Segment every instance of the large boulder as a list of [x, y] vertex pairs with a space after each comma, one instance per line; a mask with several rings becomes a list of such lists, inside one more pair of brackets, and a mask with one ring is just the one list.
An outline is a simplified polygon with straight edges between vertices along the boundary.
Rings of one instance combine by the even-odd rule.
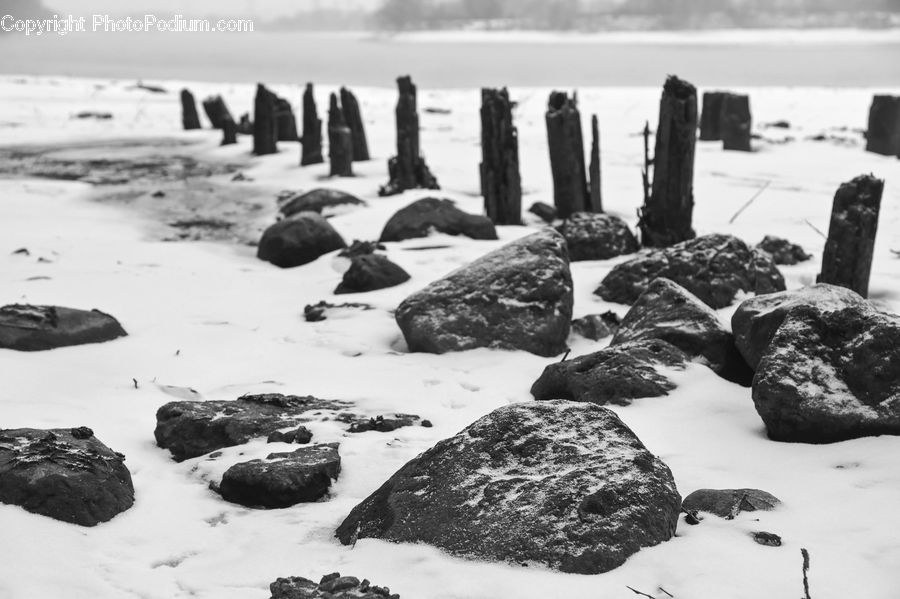
[[880, 312], [869, 306], [856, 306], [830, 311], [807, 305], [795, 307], [788, 312], [760, 360], [753, 384], [753, 400], [771, 439], [782, 441], [825, 443], [881, 434], [900, 435], [900, 316]]
[[780, 265], [795, 265], [801, 262], [809, 260], [812, 256], [806, 252], [801, 246], [792, 243], [786, 239], [768, 235], [755, 247], [765, 252], [771, 256], [775, 264]]
[[348, 193], [334, 189], [317, 188], [307, 192], [291, 196], [285, 199], [279, 210], [284, 217], [290, 217], [302, 212], [315, 212], [320, 214], [334, 212], [353, 207], [359, 207], [367, 205], [364, 201]]
[[301, 448], [291, 452], [269, 454], [265, 460], [253, 460], [236, 464], [226, 470], [217, 491], [228, 501], [246, 506], [270, 509], [285, 508], [303, 502], [314, 502], [328, 493], [332, 480], [337, 480], [340, 470], [341, 462], [337, 442]]
[[449, 199], [425, 198], [416, 201], [395, 213], [386, 224], [379, 240], [383, 242], [401, 241], [407, 239], [426, 237], [433, 231], [450, 235], [463, 235], [473, 239], [486, 240], [497, 239], [496, 229], [490, 219], [485, 216], [470, 214], [461, 210]]
[[334, 294], [362, 293], [391, 287], [402, 284], [410, 279], [410, 275], [402, 268], [381, 254], [370, 253], [352, 257], [350, 266], [344, 273], [342, 281], [335, 290]]
[[67, 346], [104, 342], [128, 335], [117, 320], [111, 316], [97, 310], [88, 311], [54, 306], [12, 304], [0, 307], [0, 348], [24, 351], [38, 351]]
[[779, 499], [767, 492], [756, 489], [744, 488], [742, 489], [700, 489], [689, 494], [682, 502], [682, 508], [688, 512], [704, 512], [713, 514], [723, 518], [732, 519], [741, 512], [764, 511], [771, 511], [781, 503]]
[[663, 340], [651, 339], [610, 346], [596, 352], [569, 360], [548, 365], [532, 386], [531, 393], [536, 400], [564, 399], [599, 404], [629, 405], [634, 399], [664, 396], [677, 386], [664, 374], [663, 369], [683, 369], [690, 358], [680, 350]]
[[289, 218], [277, 222], [265, 230], [259, 242], [257, 253], [258, 258], [283, 268], [290, 268], [308, 263], [327, 253], [346, 247], [346, 243], [337, 231], [320, 215], [314, 212], [301, 212]]
[[565, 240], [549, 227], [510, 243], [453, 272], [404, 300], [396, 310], [395, 316], [411, 351], [440, 353], [484, 347], [525, 350], [542, 356], [555, 356], [565, 349], [572, 314], [573, 291]]
[[637, 240], [622, 218], [601, 213], [577, 212], [571, 215], [555, 228], [566, 238], [571, 261], [604, 260], [638, 251], [639, 247]]
[[854, 291], [838, 286], [822, 283], [798, 289], [769, 294], [748, 299], [741, 303], [733, 315], [731, 323], [737, 347], [749, 366], [755, 370], [763, 354], [789, 311], [798, 306], [814, 306], [818, 311], [830, 312], [849, 307], [858, 307], [869, 306], [868, 302]]
[[681, 286], [665, 278], [658, 278], [653, 281], [639, 297], [625, 316], [618, 330], [612, 340], [611, 345], [647, 339], [660, 339], [673, 345], [692, 357], [698, 357], [714, 371], [725, 378], [749, 386], [753, 375], [736, 348], [733, 335], [722, 325], [715, 311]]
[[345, 402], [318, 399], [312, 396], [302, 397], [278, 394], [246, 395], [234, 401], [181, 401], [166, 403], [156, 413], [157, 423], [154, 434], [158, 446], [169, 450], [176, 461], [197, 457], [218, 449], [244, 444], [252, 438], [267, 437], [282, 429], [295, 428], [300, 424], [314, 419], [313, 415], [323, 411], [340, 412], [351, 405]]
[[323, 577], [318, 584], [308, 579], [301, 577], [295, 577], [279, 578], [270, 585], [271, 599], [400, 599], [399, 594], [391, 594], [389, 588], [372, 585], [367, 579], [361, 581], [357, 578], [352, 576], [342, 576], [338, 573], [333, 573]]
[[612, 411], [590, 404], [557, 401], [516, 403], [497, 409], [452, 437], [442, 441], [405, 465], [374, 493], [354, 508], [337, 530], [340, 541], [346, 545], [367, 537], [397, 542], [428, 543], [458, 556], [518, 563], [537, 563], [564, 572], [592, 574], [613, 570], [641, 548], [664, 542], [674, 535], [681, 501], [668, 467], [645, 448], [637, 437]]
[[664, 277], [678, 283], [705, 303], [715, 309], [729, 306], [739, 292], [749, 292], [760, 295], [785, 289], [783, 277], [769, 256], [763, 252], [751, 250], [744, 242], [734, 236], [719, 234], [712, 234], [690, 240], [662, 249], [652, 250], [614, 267], [594, 293], [607, 301], [632, 304], [655, 278]]
[[124, 456], [115, 452], [99, 441], [87, 426], [70, 429], [56, 429], [42, 430], [29, 428], [0, 430], [0, 502], [21, 506], [27, 511], [83, 526], [93, 526], [107, 521], [131, 507], [134, 501], [134, 489], [129, 471], [124, 464]]

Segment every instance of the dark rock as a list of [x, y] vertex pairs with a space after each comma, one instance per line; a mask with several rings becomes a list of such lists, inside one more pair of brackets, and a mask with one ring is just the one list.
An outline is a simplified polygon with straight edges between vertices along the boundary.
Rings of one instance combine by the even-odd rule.
[[277, 431], [270, 434], [267, 439], [268, 443], [280, 442], [287, 443], [306, 444], [311, 442], [313, 435], [306, 427], [301, 426], [296, 429], [285, 432]]
[[753, 532], [752, 536], [755, 542], [762, 545], [774, 547], [780, 547], [782, 544], [782, 540], [780, 536], [774, 533], [762, 532]]
[[283, 268], [299, 266], [313, 261], [322, 255], [347, 246], [340, 234], [321, 216], [313, 212], [301, 212], [288, 219], [275, 223], [264, 232], [258, 246], [257, 257]]
[[652, 250], [629, 261], [618, 265], [603, 279], [595, 294], [607, 301], [631, 304], [658, 277], [668, 278], [682, 286], [712, 308], [717, 309], [730, 305], [739, 292], [751, 292], [760, 295], [785, 289], [783, 277], [769, 257], [763, 253], [751, 250], [743, 241], [730, 235], [712, 234], [683, 242], [664, 249]]
[[370, 255], [379, 250], [383, 251], [387, 248], [382, 244], [375, 241], [364, 241], [354, 240], [349, 247], [339, 252], [338, 256], [341, 257], [351, 258], [359, 256]]
[[753, 385], [753, 400], [771, 439], [781, 441], [823, 443], [884, 434], [900, 435], [900, 403], [897, 399], [900, 388], [900, 316], [880, 312], [869, 306], [854, 306], [828, 312], [814, 306], [799, 306], [789, 311], [760, 360]]
[[530, 213], [534, 214], [549, 224], [555, 220], [557, 216], [557, 211], [555, 207], [543, 202], [535, 202], [529, 209]]
[[217, 491], [228, 501], [250, 507], [259, 507], [269, 509], [287, 508], [298, 503], [316, 501], [327, 493], [332, 481], [338, 478], [341, 463], [337, 442], [301, 448], [291, 452], [269, 454], [265, 460], [253, 460], [232, 465], [224, 474]]
[[392, 287], [403, 283], [409, 280], [410, 276], [404, 269], [392, 262], [384, 256], [379, 254], [369, 254], [352, 257], [350, 268], [344, 273], [342, 281], [335, 290], [334, 294], [361, 293]]
[[615, 334], [619, 327], [621, 320], [619, 316], [610, 310], [602, 314], [592, 314], [572, 321], [572, 331], [586, 338], [596, 341]]
[[[404, 427], [413, 426], [420, 422], [420, 417], [416, 415], [402, 414], [394, 414], [393, 417], [378, 416], [374, 418], [353, 420], [349, 429], [350, 433], [361, 433], [370, 431], [383, 432], [390, 432]], [[421, 426], [425, 426], [426, 421], [422, 421]]]
[[134, 490], [130, 474], [124, 463], [124, 456], [113, 451], [94, 437], [91, 429], [84, 426], [72, 429], [12, 429], [0, 430], [0, 502], [20, 506], [30, 512], [84, 526], [93, 526], [107, 521], [131, 507], [134, 501]]
[[818, 311], [829, 312], [849, 307], [859, 307], [867, 305], [866, 301], [853, 291], [842, 287], [822, 283], [798, 289], [751, 298], [742, 302], [733, 315], [731, 324], [735, 339], [736, 346], [750, 367], [756, 369], [761, 358], [789, 311], [798, 306], [814, 306]]
[[252, 438], [265, 437], [281, 429], [315, 419], [318, 412], [339, 410], [351, 405], [345, 402], [319, 399], [311, 396], [302, 397], [278, 394], [246, 395], [234, 401], [183, 401], [166, 403], [157, 412], [157, 424], [154, 433], [158, 447], [170, 450], [174, 459], [179, 461], [203, 455], [218, 449], [244, 444]]
[[772, 510], [781, 503], [779, 499], [764, 491], [756, 489], [700, 489], [691, 493], [683, 500], [682, 508], [690, 512], [696, 512], [700, 511], [710, 513], [726, 519], [732, 519], [741, 512], [764, 511]]
[[279, 578], [270, 585], [271, 599], [400, 599], [399, 595], [390, 593], [390, 589], [373, 585], [367, 580], [360, 581], [357, 577], [342, 576], [338, 573], [323, 576], [319, 584], [305, 578], [299, 577]]
[[367, 310], [373, 309], [372, 305], [361, 303], [351, 303], [333, 304], [323, 300], [313, 305], [306, 305], [304, 309], [304, 316], [307, 322], [317, 322], [325, 320], [329, 310], [345, 308]]
[[569, 332], [573, 301], [572, 282], [564, 238], [551, 229], [546, 229], [512, 242], [453, 272], [404, 300], [396, 310], [395, 316], [411, 351], [440, 353], [484, 347], [525, 350], [543, 356], [557, 355], [563, 351]]
[[414, 238], [427, 237], [432, 230], [451, 235], [463, 235], [473, 239], [492, 240], [497, 239], [496, 231], [492, 222], [486, 216], [469, 214], [457, 208], [451, 200], [434, 198], [424, 198], [416, 201], [395, 213], [385, 225], [380, 238], [381, 242], [400, 241]]
[[639, 297], [625, 316], [611, 343], [615, 345], [625, 342], [652, 339], [660, 339], [673, 345], [692, 357], [698, 357], [714, 371], [727, 379], [749, 386], [753, 375], [752, 370], [747, 365], [735, 346], [734, 337], [722, 324], [714, 311], [681, 286], [665, 278], [656, 278]]
[[607, 347], [597, 352], [549, 365], [531, 387], [531, 393], [536, 400], [564, 399], [599, 404], [629, 405], [635, 398], [666, 396], [675, 386], [668, 377], [659, 372], [659, 368], [683, 369], [689, 357], [677, 348], [662, 340], [647, 340]]
[[302, 212], [315, 212], [320, 214], [331, 209], [342, 207], [366, 206], [364, 201], [350, 194], [334, 189], [319, 188], [287, 198], [279, 210], [283, 216], [289, 217]]
[[812, 255], [806, 253], [802, 247], [785, 239], [767, 235], [756, 247], [756, 248], [769, 254], [777, 265], [794, 265], [810, 259]]
[[493, 411], [454, 436], [439, 443], [405, 465], [372, 495], [355, 507], [337, 530], [337, 537], [346, 545], [358, 538], [379, 538], [396, 542], [426, 543], [464, 557], [521, 563], [533, 561], [564, 572], [595, 574], [616, 568], [641, 548], [664, 542], [674, 535], [681, 502], [669, 469], [643, 446], [637, 437], [613, 412], [598, 406], [557, 401], [516, 403]]
[[12, 304], [0, 307], [0, 348], [24, 351], [37, 351], [84, 344], [105, 342], [128, 335], [117, 320], [111, 316], [97, 310], [88, 311], [56, 306], [40, 306], [20, 304]]
[[635, 237], [624, 221], [617, 217], [601, 213], [575, 212], [555, 228], [565, 237], [571, 261], [596, 260], [604, 260], [625, 254], [635, 253], [638, 249], [638, 243]]

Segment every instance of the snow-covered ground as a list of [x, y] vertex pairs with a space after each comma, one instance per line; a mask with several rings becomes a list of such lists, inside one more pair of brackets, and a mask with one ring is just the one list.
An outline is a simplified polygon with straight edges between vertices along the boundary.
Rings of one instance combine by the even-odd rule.
[[[531, 229], [501, 226], [499, 242], [447, 237], [390, 244], [387, 255], [411, 274], [413, 280], [391, 289], [336, 300], [370, 302], [377, 310], [340, 312], [317, 324], [303, 321], [303, 306], [327, 298], [341, 278], [330, 257], [286, 271], [255, 259], [255, 248], [225, 243], [160, 241], [159, 224], [148, 214], [92, 199], [88, 183], [0, 178], [0, 304], [27, 302], [102, 309], [118, 317], [130, 335], [114, 342], [33, 353], [0, 350], [0, 428], [90, 426], [101, 441], [126, 455], [136, 489], [136, 505], [106, 524], [87, 529], [0, 504], [0, 597], [266, 599], [268, 584], [278, 576], [299, 575], [315, 579], [331, 571], [368, 578], [410, 599], [581, 597], [634, 597], [625, 585], [661, 597], [663, 588], [679, 599], [795, 599], [802, 595], [800, 547], [809, 549], [811, 594], [818, 599], [895, 599], [900, 587], [900, 490], [900, 437], [868, 438], [821, 446], [769, 442], [746, 389], [727, 383], [699, 364], [676, 376], [681, 386], [668, 397], [642, 400], [615, 411], [671, 469], [682, 496], [698, 488], [758, 487], [777, 495], [785, 504], [772, 513], [744, 513], [731, 522], [709, 517], [699, 526], [680, 524], [675, 539], [632, 556], [624, 566], [603, 575], [585, 576], [452, 558], [430, 547], [362, 540], [352, 548], [339, 545], [333, 532], [351, 508], [415, 455], [499, 406], [530, 399], [529, 388], [549, 360], [522, 352], [479, 350], [446, 355], [408, 354], [390, 311], [411, 291]], [[873, 89], [760, 88], [749, 91], [756, 123], [789, 120], [792, 129], [759, 129], [767, 139], [796, 138], [791, 144], [756, 141], [756, 153], [723, 153], [719, 143], [698, 143], [695, 183], [696, 231], [733, 233], [754, 244], [768, 233], [787, 237], [815, 255], [812, 261], [782, 269], [790, 289], [815, 281], [834, 192], [840, 183], [867, 172], [886, 179], [870, 297], [889, 310], [900, 310], [900, 261], [890, 250], [900, 248], [900, 160], [863, 152], [861, 135]], [[219, 131], [180, 132], [179, 82], [164, 82], [168, 95], [128, 89], [133, 82], [4, 76], [0, 81], [0, 137], [4, 144], [44, 144], [163, 137], [197, 143], [188, 150], [201, 159], [246, 162], [251, 184], [215, 177], [221, 186], [247, 186], [246, 203], [263, 203], [274, 222], [277, 190], [330, 186], [360, 195], [370, 205], [331, 220], [346, 239], [376, 239], [391, 213], [431, 191], [377, 199], [377, 186], [386, 181], [385, 159], [393, 153], [393, 89], [357, 88], [374, 160], [354, 165], [354, 179], [327, 180], [327, 164], [299, 169], [299, 145], [281, 142], [278, 155], [252, 159], [248, 136], [235, 146], [219, 148]], [[274, 449], [260, 440], [226, 451], [220, 460], [195, 459], [176, 464], [154, 441], [155, 411], [172, 397], [161, 386], [193, 387], [204, 399], [233, 399], [245, 393], [277, 392], [351, 400], [363, 414], [414, 413], [431, 420], [435, 428], [408, 427], [392, 433], [345, 434], [335, 422], [311, 425], [317, 441], [340, 441], [344, 469], [327, 500], [280, 510], [253, 510], [227, 503], [206, 486], [235, 461], [263, 456]], [[641, 196], [642, 123], [655, 124], [659, 88], [579, 89], [583, 122], [597, 112], [602, 129], [604, 207], [634, 225]], [[478, 213], [479, 91], [421, 89], [422, 149], [446, 196]], [[536, 200], [552, 201], [543, 116], [548, 89], [514, 89], [526, 207]], [[628, 307], [604, 303], [591, 292], [621, 259], [573, 264], [576, 316]], [[197, 97], [220, 92], [236, 115], [252, 107], [251, 85], [189, 84]], [[783, 547], [756, 545], [748, 533], [761, 530], [781, 534]], [[110, 121], [72, 120], [81, 109], [113, 112]], [[572, 336], [573, 356], [603, 345]], [[273, 86], [299, 108], [300, 86]], [[733, 223], [728, 219], [765, 184], [767, 188]], [[806, 139], [821, 133], [851, 140], [845, 144]], [[318, 88], [319, 111], [324, 115], [329, 89]], [[426, 242], [446, 249], [407, 251]], [[429, 114], [427, 107], [451, 109], [451, 114]], [[727, 324], [734, 307], [719, 311]]]

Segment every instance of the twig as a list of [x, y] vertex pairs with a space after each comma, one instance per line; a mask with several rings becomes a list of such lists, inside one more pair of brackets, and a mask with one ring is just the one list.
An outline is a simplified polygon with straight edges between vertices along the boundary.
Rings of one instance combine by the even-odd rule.
[[805, 595], [804, 599], [811, 599], [809, 590], [808, 573], [810, 562], [809, 554], [806, 548], [801, 548], [801, 552], [803, 559], [803, 579], [804, 591]]
[[827, 236], [820, 230], [811, 223], [808, 219], [804, 219], [804, 222], [811, 228], [821, 236], [822, 238], [827, 239]]
[[631, 587], [626, 585], [626, 589], [627, 588], [636, 594], [651, 599], [656, 599], [654, 596], [641, 592]]
[[137, 389], [139, 388], [138, 382], [136, 378], [131, 379], [133, 380], [134, 388]]
[[667, 590], [660, 586], [658, 589], [670, 597], [673, 597], [674, 599], [674, 595], [673, 595], [667, 591]]
[[568, 349], [561, 360], [559, 361], [562, 362], [566, 361], [566, 360], [571, 352], [571, 349]]
[[729, 224], [733, 224], [737, 217], [757, 199], [768, 187], [771, 183], [771, 180], [767, 180], [763, 186], [733, 215], [729, 221]]

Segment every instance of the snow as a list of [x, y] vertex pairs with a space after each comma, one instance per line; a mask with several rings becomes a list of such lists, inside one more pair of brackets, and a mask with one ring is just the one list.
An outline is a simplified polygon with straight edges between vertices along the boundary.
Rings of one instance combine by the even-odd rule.
[[[671, 469], [682, 496], [698, 488], [761, 488], [785, 502], [774, 512], [743, 513], [731, 522], [709, 517], [693, 528], [681, 522], [674, 540], [640, 552], [619, 569], [594, 577], [457, 559], [430, 547], [361, 540], [353, 548], [340, 545], [333, 532], [350, 510], [411, 458], [498, 407], [530, 399], [529, 388], [550, 360], [522, 352], [481, 349], [445, 355], [409, 354], [390, 312], [407, 296], [437, 278], [534, 229], [499, 226], [497, 242], [440, 236], [388, 245], [387, 255], [413, 276], [404, 285], [357, 296], [331, 296], [340, 278], [329, 257], [286, 271], [257, 260], [253, 247], [213, 242], [163, 242], [151, 214], [91, 199], [93, 188], [82, 182], [0, 178], [0, 303], [33, 302], [103, 310], [119, 318], [130, 336], [112, 342], [33, 353], [0, 351], [0, 424], [4, 428], [90, 426], [101, 441], [125, 455], [137, 489], [134, 508], [90, 530], [0, 504], [0, 598], [134, 598], [266, 599], [268, 584], [279, 576], [317, 577], [335, 571], [372, 580], [410, 598], [441, 599], [516, 597], [634, 597], [625, 585], [662, 597], [660, 586], [678, 598], [795, 599], [802, 595], [800, 547], [811, 552], [810, 593], [817, 598], [893, 599], [899, 584], [900, 437], [877, 437], [819, 446], [769, 442], [748, 390], [726, 382], [698, 363], [667, 372], [680, 386], [667, 397], [644, 399], [614, 410]], [[203, 159], [249, 163], [246, 203], [261, 202], [274, 223], [277, 191], [332, 186], [359, 195], [370, 205], [330, 219], [346, 240], [375, 239], [391, 214], [422, 196], [450, 197], [464, 210], [478, 213], [478, 90], [420, 89], [423, 152], [445, 190], [376, 198], [393, 146], [394, 90], [356, 87], [375, 159], [354, 165], [355, 179], [327, 181], [327, 164], [300, 169], [297, 144], [282, 143], [276, 156], [249, 158], [250, 138], [223, 149], [218, 131], [181, 132], [177, 93], [155, 95], [127, 88], [133, 82], [46, 77], [0, 77], [0, 136], [8, 144], [81, 142], [155, 137], [164, 152], [170, 138], [196, 144], [186, 150]], [[900, 270], [890, 248], [900, 248], [900, 160], [863, 152], [861, 136], [838, 128], [864, 128], [872, 93], [900, 93], [900, 89], [747, 88], [757, 123], [788, 119], [795, 143], [756, 143], [757, 153], [724, 153], [718, 143], [697, 143], [695, 226], [699, 233], [732, 233], [755, 245], [766, 233], [787, 237], [815, 255], [812, 261], [782, 269], [789, 289], [814, 282], [824, 241], [812, 227], [827, 231], [833, 193], [841, 182], [869, 172], [886, 179], [870, 296], [885, 309], [900, 309]], [[434, 422], [434, 428], [406, 427], [389, 434], [350, 434], [337, 422], [309, 422], [316, 443], [341, 442], [342, 472], [328, 499], [283, 510], [253, 510], [225, 502], [207, 487], [231, 464], [290, 448], [255, 440], [212, 461], [204, 456], [176, 464], [152, 439], [156, 413], [172, 388], [194, 389], [206, 400], [231, 400], [247, 393], [277, 392], [353, 401], [359, 414], [415, 413]], [[598, 112], [603, 138], [604, 204], [633, 227], [641, 197], [642, 127], [658, 110], [659, 88], [579, 89], [583, 119]], [[514, 88], [526, 207], [552, 196], [542, 111], [549, 89]], [[576, 317], [611, 309], [623, 316], [628, 307], [608, 304], [591, 294], [605, 274], [625, 258], [572, 264]], [[197, 98], [221, 92], [236, 116], [251, 107], [252, 85], [188, 83]], [[376, 309], [332, 311], [323, 323], [305, 323], [302, 307], [320, 300], [369, 302]], [[748, 535], [761, 529], [782, 536], [782, 548], [760, 547]], [[70, 115], [82, 110], [110, 111], [110, 121], [72, 120]], [[299, 107], [302, 87], [284, 84], [272, 88]], [[573, 357], [604, 345], [572, 336]], [[834, 131], [853, 143], [814, 142], [806, 137]], [[770, 186], [730, 225], [729, 218], [766, 182]], [[450, 115], [424, 113], [426, 105], [452, 108]], [[331, 88], [316, 89], [321, 115]], [[160, 83], [176, 93], [183, 81]], [[717, 312], [728, 323], [734, 306]], [[410, 252], [426, 244], [447, 248]], [[220, 175], [221, 185], [241, 186]], [[11, 254], [26, 246], [30, 256]]]

